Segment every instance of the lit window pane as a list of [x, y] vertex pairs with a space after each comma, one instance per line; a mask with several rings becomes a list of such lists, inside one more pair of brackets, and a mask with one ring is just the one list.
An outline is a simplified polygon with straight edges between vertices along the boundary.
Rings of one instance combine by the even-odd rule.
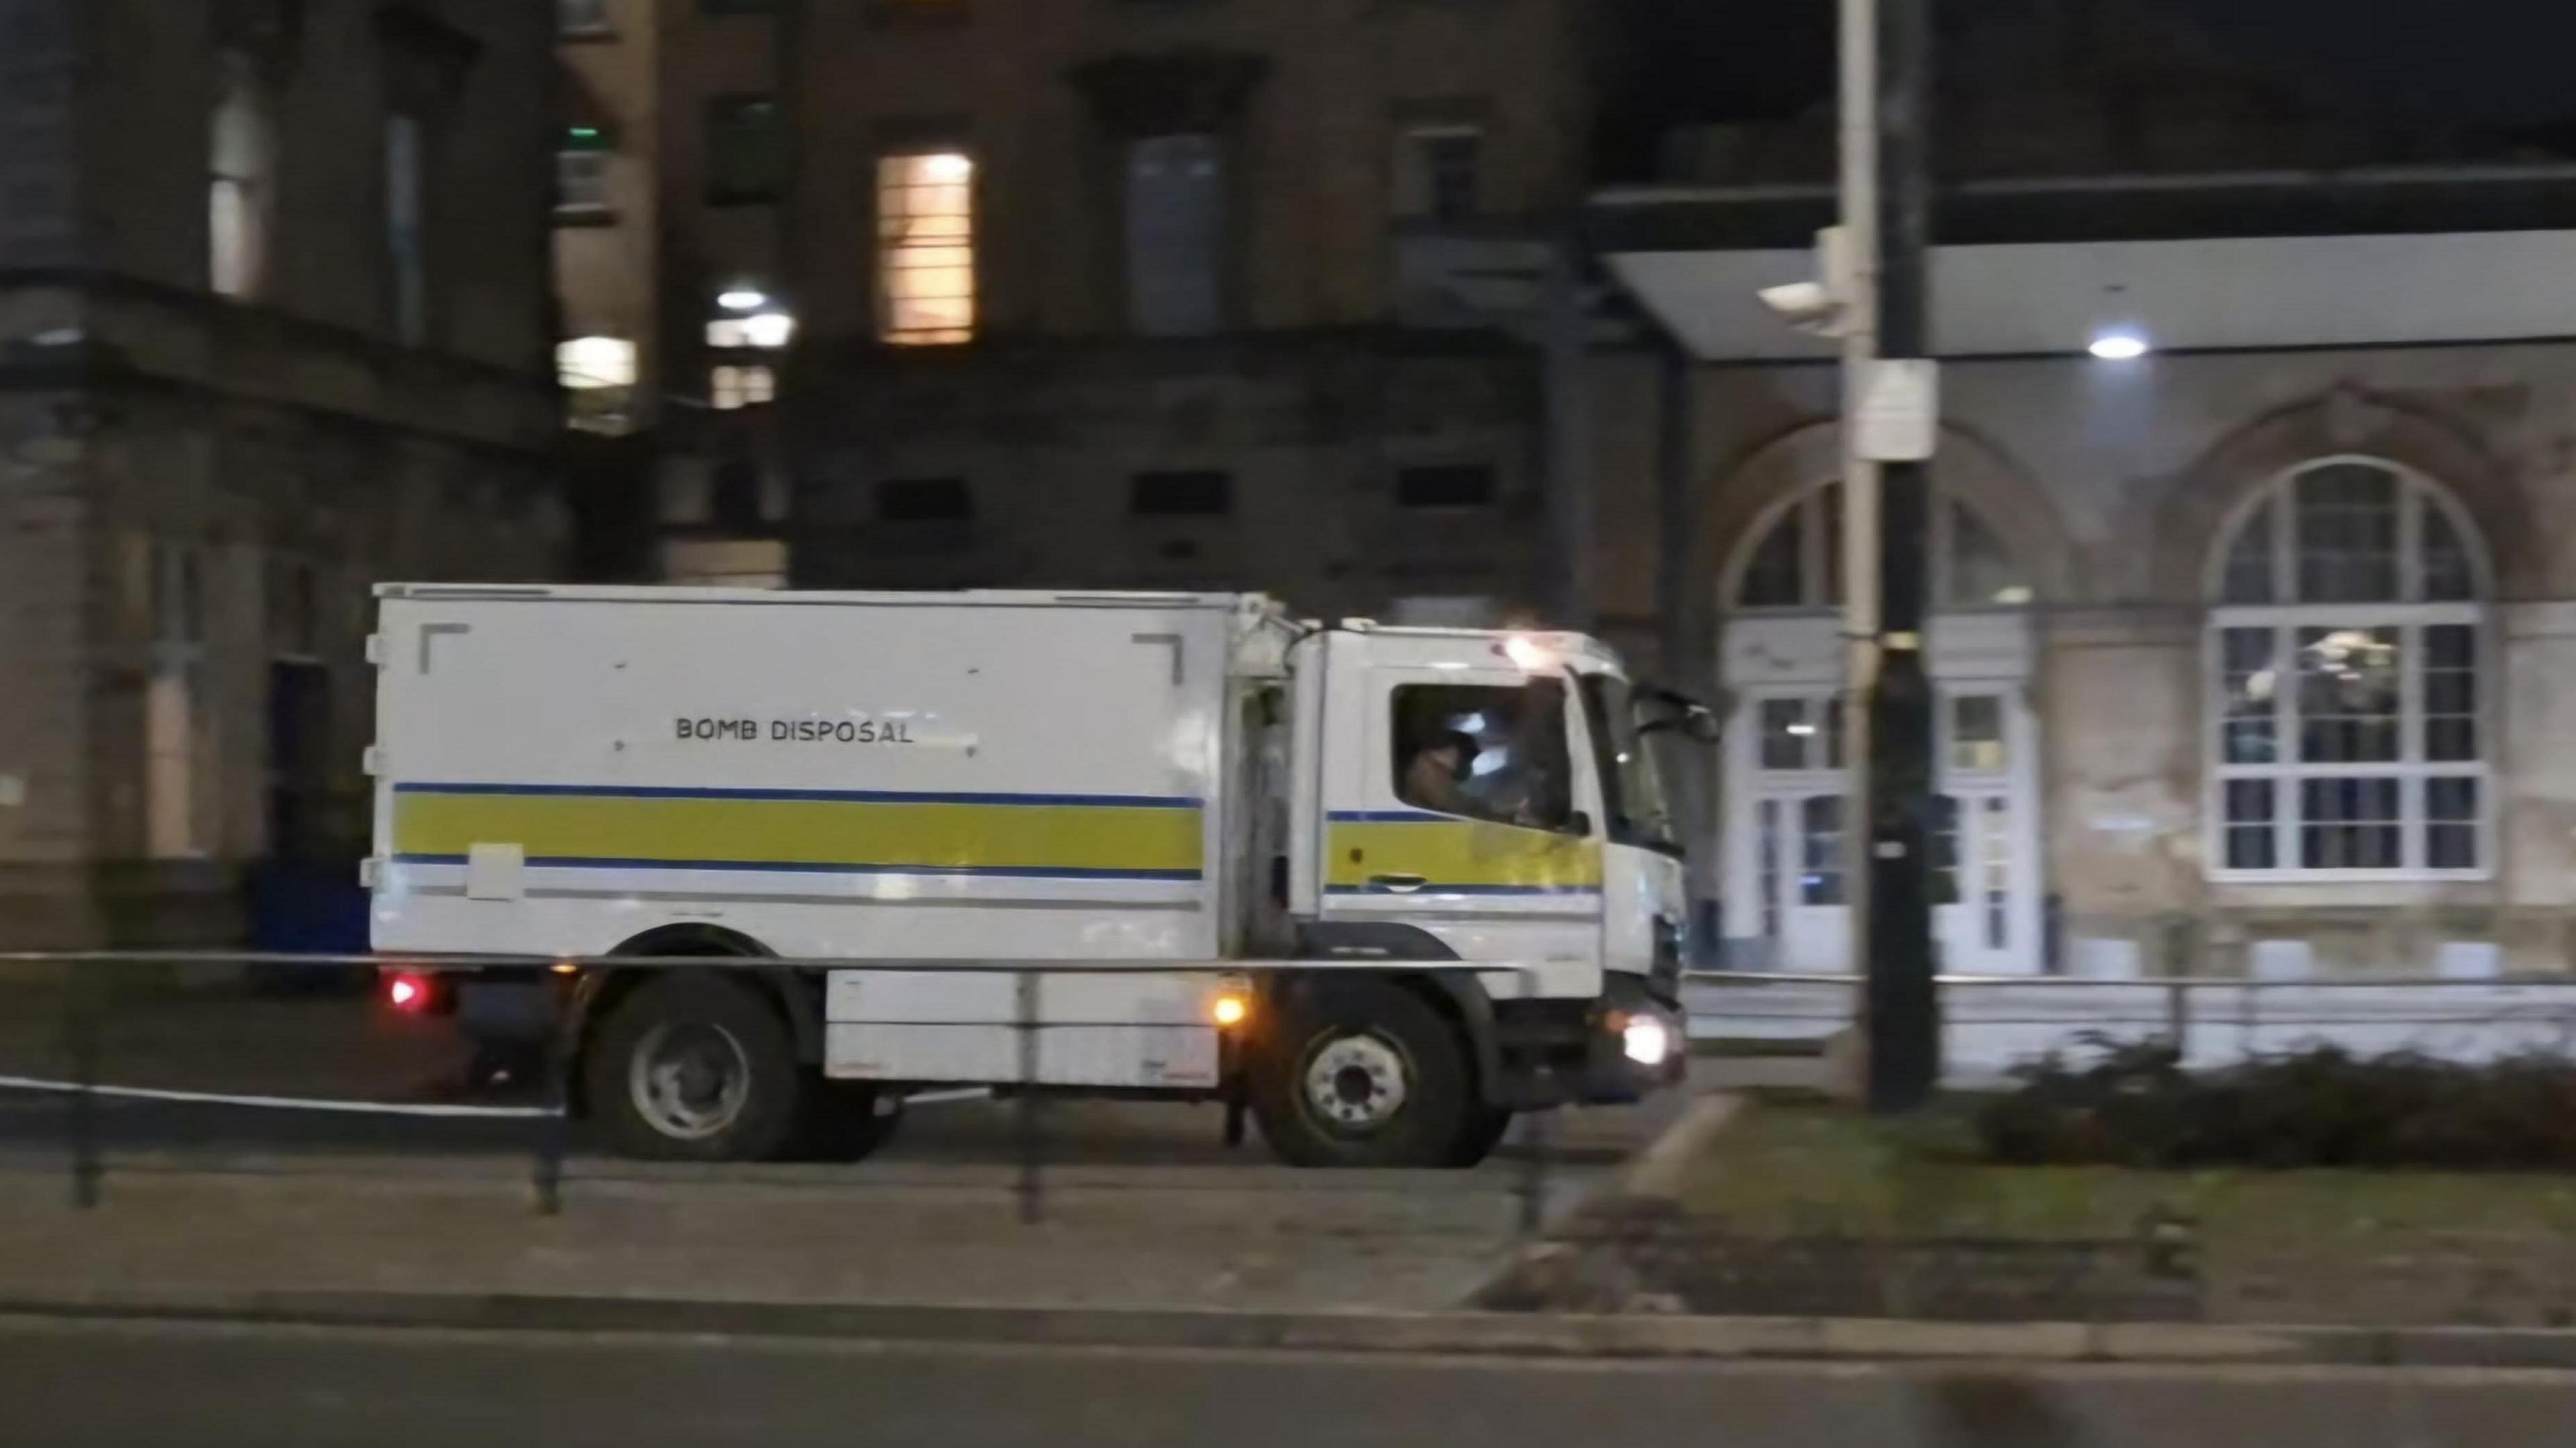
[[1760, 703], [1760, 748], [1762, 769], [1792, 771], [1808, 768], [1809, 740], [1816, 731], [1806, 716], [1806, 701], [1799, 699], [1769, 699]]
[[1757, 830], [1759, 884], [1762, 903], [1762, 936], [1768, 940], [1777, 940], [1781, 934], [1780, 849], [1780, 801], [1767, 799], [1759, 802]]
[[2007, 755], [2001, 697], [1988, 694], [1960, 695], [1953, 700], [1950, 757], [1951, 769], [1966, 772], [1994, 773], [2005, 769]]
[[2312, 603], [2392, 601], [2398, 598], [2398, 477], [2384, 468], [2361, 464], [2334, 464], [2302, 474], [2296, 484], [2299, 601]]
[[2222, 635], [2222, 666], [2226, 706], [2223, 759], [2230, 764], [2256, 764], [2276, 762], [2279, 676], [2275, 655], [2276, 631], [2270, 628], [2226, 629]]
[[2402, 690], [2400, 630], [2393, 626], [2368, 629], [2303, 628], [2297, 633], [2300, 676], [2299, 707], [2299, 760], [2306, 763], [2394, 762], [2400, 759]]
[[1979, 830], [1984, 888], [1986, 943], [1990, 950], [2008, 949], [2008, 901], [2012, 856], [2011, 840], [2007, 827], [2007, 801], [1990, 795], [1985, 801], [1983, 821]]
[[1845, 904], [1842, 834], [1842, 799], [1832, 796], [1818, 796], [1801, 801], [1801, 817], [1803, 842], [1801, 895], [1804, 904], [1812, 906]]
[[2437, 777], [2427, 781], [2427, 864], [2433, 869], [2464, 870], [2478, 868], [2479, 783], [2478, 779]]
[[2272, 780], [2228, 780], [2224, 787], [2225, 862], [2230, 870], [2269, 870], [2277, 864], [2277, 835], [2274, 827], [2275, 787]]
[[1929, 875], [1927, 883], [1928, 903], [1936, 907], [1959, 904], [1958, 866], [1959, 860], [1959, 803], [1953, 796], [1937, 795], [1932, 799], [1932, 811], [1927, 843]]
[[878, 163], [879, 274], [882, 303], [880, 335], [894, 343], [950, 343], [970, 340], [976, 323], [973, 188], [975, 162], [959, 152], [885, 156]]
[[2386, 870], [2400, 866], [2400, 781], [2390, 777], [2311, 779], [2300, 781], [2301, 864], [2308, 869]]

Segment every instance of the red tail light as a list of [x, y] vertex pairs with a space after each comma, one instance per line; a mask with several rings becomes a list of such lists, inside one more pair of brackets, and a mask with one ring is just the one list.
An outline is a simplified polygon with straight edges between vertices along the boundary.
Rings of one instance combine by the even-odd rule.
[[388, 977], [385, 988], [386, 1002], [396, 1010], [411, 1012], [425, 1012], [433, 1001], [431, 983], [420, 974], [400, 973]]

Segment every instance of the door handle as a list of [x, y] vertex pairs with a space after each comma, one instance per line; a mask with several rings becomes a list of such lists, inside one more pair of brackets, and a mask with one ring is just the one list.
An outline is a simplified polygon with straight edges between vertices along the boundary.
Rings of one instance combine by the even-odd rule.
[[1428, 884], [1427, 877], [1416, 874], [1376, 874], [1368, 877], [1368, 882], [1371, 886], [1399, 893], [1408, 893], [1420, 890]]

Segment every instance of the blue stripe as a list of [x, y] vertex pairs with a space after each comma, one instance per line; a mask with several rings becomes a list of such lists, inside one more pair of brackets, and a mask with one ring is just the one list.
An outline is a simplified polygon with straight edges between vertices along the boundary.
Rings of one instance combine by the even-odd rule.
[[703, 799], [912, 804], [943, 804], [1060, 807], [1192, 809], [1203, 807], [1201, 798], [1168, 796], [860, 791], [467, 783], [396, 783], [395, 793], [497, 796], [541, 796], [658, 799]]
[[[1136, 870], [1101, 868], [984, 866], [969, 867], [913, 864], [857, 864], [539, 856], [524, 859], [527, 868], [665, 870], [861, 875], [872, 876], [954, 876], [1080, 880], [1140, 880], [1198, 882], [1204, 877], [1198, 870]], [[469, 857], [458, 855], [405, 854], [394, 856], [396, 863], [439, 866], [467, 866]]]
[[1479, 823], [1467, 817], [1411, 810], [1389, 811], [1332, 811], [1328, 818], [1334, 822], [1428, 823]]
[[1599, 886], [1540, 886], [1444, 884], [1434, 883], [1404, 888], [1373, 885], [1336, 885], [1328, 887], [1327, 893], [1335, 895], [1377, 895], [1418, 897], [1442, 895], [1524, 896], [1597, 895], [1601, 893]]

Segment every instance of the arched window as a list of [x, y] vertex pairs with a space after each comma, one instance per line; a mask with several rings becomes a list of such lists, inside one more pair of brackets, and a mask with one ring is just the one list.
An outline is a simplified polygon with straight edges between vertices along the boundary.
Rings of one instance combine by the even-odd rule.
[[[1828, 483], [1803, 494], [1774, 513], [1746, 561], [1734, 604], [1740, 610], [1825, 609], [1843, 603], [1843, 493], [1839, 483]], [[1936, 492], [1931, 516], [1932, 598], [1936, 608], [1948, 610], [2022, 606], [2032, 601], [2032, 590], [2013, 557], [1991, 530], [1965, 503]]]
[[2453, 502], [2429, 483], [2382, 461], [2338, 457], [2305, 464], [2271, 486], [2241, 518], [2219, 557], [2210, 626], [2212, 792], [2210, 858], [2213, 875], [2242, 879], [2480, 877], [2492, 871], [2485, 615], [2474, 536]]

